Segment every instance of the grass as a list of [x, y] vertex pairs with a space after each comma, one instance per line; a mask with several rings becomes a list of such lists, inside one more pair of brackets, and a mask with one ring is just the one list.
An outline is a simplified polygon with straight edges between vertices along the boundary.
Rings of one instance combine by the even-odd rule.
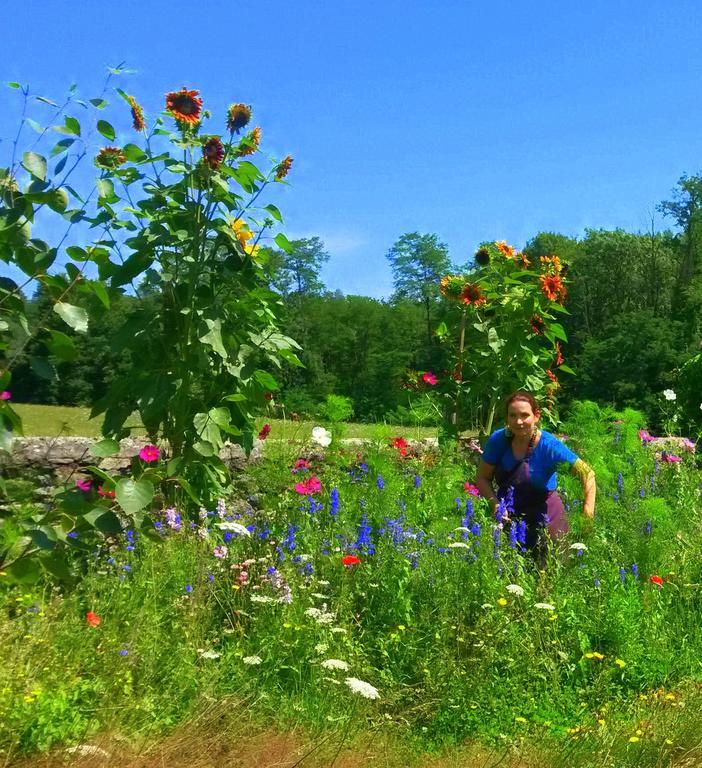
[[[47, 437], [66, 436], [99, 437], [102, 421], [101, 417], [89, 419], [90, 408], [24, 404], [13, 404], [16, 411], [22, 419], [25, 436], [43, 436]], [[412, 427], [384, 424], [372, 424], [350, 423], [343, 425], [343, 436], [347, 438], [376, 439], [383, 440], [400, 434], [409, 439], [419, 439], [436, 436], [436, 427]], [[312, 428], [322, 422], [269, 419], [257, 418], [257, 426], [260, 430], [264, 423], [270, 423], [271, 427], [270, 440], [303, 440], [309, 438]], [[139, 425], [138, 416], [134, 415], [129, 423], [133, 428], [132, 435], [143, 435], [144, 431]]]

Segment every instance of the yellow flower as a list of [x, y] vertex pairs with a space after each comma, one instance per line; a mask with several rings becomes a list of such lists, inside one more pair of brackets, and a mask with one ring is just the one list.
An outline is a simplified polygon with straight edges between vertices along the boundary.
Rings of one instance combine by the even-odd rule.
[[671, 693], [669, 693], [665, 695], [665, 699], [671, 701], [675, 701], [675, 696]]
[[605, 719], [601, 718], [597, 721], [599, 725], [604, 726], [605, 726], [606, 722]]
[[629, 738], [629, 742], [632, 743], [636, 743], [640, 740], [638, 736], [632, 736]]
[[591, 652], [587, 652], [584, 657], [587, 659], [592, 659], [594, 658], [594, 654]]
[[406, 626], [401, 624], [397, 627], [398, 630], [403, 631], [406, 629]]
[[672, 745], [673, 743], [673, 741], [669, 739], [665, 739], [665, 744], [668, 745]]
[[498, 605], [505, 607], [508, 603], [508, 601], [504, 598], [502, 597], [497, 600]]
[[593, 652], [593, 657], [598, 660], [602, 660], [605, 658], [604, 655], [598, 652]]
[[249, 241], [253, 238], [253, 234], [249, 229], [247, 223], [241, 219], [238, 218], [231, 221], [230, 225], [234, 233], [237, 240], [244, 249], [245, 249]]
[[527, 723], [527, 719], [521, 716], [517, 716], [516, 718], [515, 716], [515, 721], [519, 723]]
[[619, 666], [620, 668], [624, 668], [626, 666], [626, 662], [621, 659], [617, 658], [616, 660], [615, 658], [615, 664]]

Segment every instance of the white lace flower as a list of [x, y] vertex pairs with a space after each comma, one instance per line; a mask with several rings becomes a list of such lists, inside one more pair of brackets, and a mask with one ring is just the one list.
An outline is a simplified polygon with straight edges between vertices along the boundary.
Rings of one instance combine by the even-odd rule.
[[106, 758], [110, 756], [108, 752], [101, 748], [93, 745], [81, 744], [65, 749], [65, 752], [83, 757], [96, 756]]
[[670, 389], [667, 389], [663, 391], [663, 395], [667, 401], [674, 401], [678, 398], [674, 390]]
[[569, 546], [570, 550], [579, 551], [587, 551], [588, 549], [587, 545], [581, 542], [576, 542]]
[[464, 526], [461, 526], [454, 528], [454, 532], [463, 532], [468, 533], [470, 532], [470, 528]]
[[345, 682], [352, 692], [360, 695], [368, 699], [376, 699], [380, 698], [379, 692], [375, 687], [368, 683], [359, 679], [351, 677], [347, 677]]
[[469, 545], [463, 542], [452, 542], [447, 546], [450, 548], [461, 548], [470, 549]]
[[330, 613], [325, 610], [314, 607], [311, 607], [305, 610], [305, 615], [311, 618], [321, 625], [327, 625], [333, 623], [335, 617], [334, 614]]
[[340, 627], [332, 627], [330, 631], [334, 634], [346, 634], [347, 632], [348, 631], [344, 628]]
[[212, 650], [208, 650], [198, 649], [198, 652], [201, 658], [211, 660], [220, 658], [220, 654], [217, 652]]
[[329, 670], [334, 670], [349, 671], [349, 665], [345, 661], [338, 659], [328, 659], [320, 663], [322, 667]]
[[535, 607], [539, 609], [549, 611], [553, 611], [555, 610], [555, 606], [549, 603], [543, 602], [538, 602], [540, 603], [535, 603], [534, 606]]
[[242, 662], [247, 665], [251, 665], [253, 666], [262, 664], [262, 658], [256, 655], [251, 656], [247, 656], [242, 658]]
[[506, 586], [506, 591], [512, 594], [516, 595], [520, 597], [524, 595], [524, 588], [517, 584], [510, 584]]
[[219, 529], [236, 533], [240, 535], [247, 536], [251, 535], [247, 528], [243, 525], [239, 523], [231, 521], [221, 522], [215, 524]]
[[264, 595], [253, 594], [249, 597], [251, 602], [264, 604], [269, 603], [278, 603], [279, 599]]
[[320, 654], [325, 653], [328, 649], [328, 645], [325, 643], [319, 643], [314, 648], [315, 652]]
[[330, 582], [326, 580], [319, 580], [318, 583], [321, 586], [329, 586], [330, 584]]
[[332, 438], [331, 432], [320, 426], [315, 426], [312, 430], [312, 441], [314, 442], [322, 447], [326, 447], [330, 445]]

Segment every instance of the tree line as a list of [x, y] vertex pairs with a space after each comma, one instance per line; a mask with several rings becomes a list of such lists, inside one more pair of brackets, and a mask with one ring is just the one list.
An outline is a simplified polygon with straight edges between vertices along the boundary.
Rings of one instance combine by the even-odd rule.
[[[561, 351], [576, 375], [562, 378], [561, 406], [574, 399], [588, 399], [620, 408], [630, 406], [644, 409], [654, 425], [661, 422], [661, 391], [674, 388], [686, 427], [700, 426], [702, 392], [678, 373], [685, 362], [699, 353], [702, 339], [702, 176], [683, 176], [670, 199], [657, 207], [670, 228], [658, 230], [653, 220], [648, 232], [589, 229], [579, 238], [548, 232], [536, 233], [523, 250], [531, 260], [553, 253], [569, 264], [566, 327], [569, 340]], [[456, 265], [437, 234], [412, 232], [400, 236], [387, 253], [394, 281], [394, 293], [387, 301], [329, 291], [320, 279], [320, 270], [329, 257], [321, 240], [316, 237], [292, 241], [292, 253], [265, 249], [270, 279], [283, 302], [283, 332], [301, 343], [303, 367], [274, 372], [282, 388], [275, 400], [289, 413], [317, 416], [329, 394], [349, 398], [355, 420], [430, 424], [438, 415], [405, 386], [408, 370], [445, 373], [445, 353], [435, 333], [446, 310], [439, 297], [439, 278], [448, 273], [470, 271], [474, 256]], [[66, 405], [86, 405], [98, 401], [116, 375], [128, 372], [135, 361], [114, 346], [113, 333], [131, 314], [148, 312], [157, 299], [144, 285], [138, 296], [122, 293], [113, 296], [111, 313], [94, 313], [90, 335], [72, 334], [79, 353], [71, 363], [52, 355], [47, 364], [33, 354], [32, 342], [19, 352], [13, 384], [14, 401]], [[30, 301], [30, 323], [41, 324], [51, 304], [40, 291]], [[146, 341], [142, 354], [151, 354]]]

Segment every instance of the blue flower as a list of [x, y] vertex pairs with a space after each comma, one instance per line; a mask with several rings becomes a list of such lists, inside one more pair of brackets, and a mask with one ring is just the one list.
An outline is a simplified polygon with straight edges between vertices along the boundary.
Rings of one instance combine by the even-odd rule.
[[385, 484], [384, 480], [380, 474], [377, 477], [376, 483], [379, 490], [383, 490], [385, 488]]
[[73, 539], [77, 539], [78, 537], [78, 533], [75, 531], [70, 531], [67, 535], [67, 537]]
[[638, 567], [636, 563], [632, 563], [631, 567], [631, 571], [634, 577], [638, 580], [639, 576], [639, 572]]
[[422, 484], [422, 480], [420, 476], [415, 474], [413, 483], [415, 488], [420, 488]]
[[124, 564], [122, 567], [123, 571], [127, 572], [131, 572], [132, 570], [132, 569], [131, 565], [127, 564]]
[[223, 534], [223, 539], [225, 543], [229, 543], [232, 539], [234, 534], [230, 531], [225, 531]]
[[189, 584], [188, 583], [185, 587], [185, 591], [188, 595], [189, 594], [193, 591], [193, 587]]
[[330, 497], [330, 515], [335, 518], [339, 510], [339, 493], [338, 488], [334, 487], [331, 492]]
[[626, 579], [626, 571], [624, 567], [623, 566], [619, 568], [619, 570], [620, 580], [622, 584], [625, 583]]
[[122, 657], [126, 657], [128, 654], [128, 650], [124, 649], [122, 649], [119, 651], [119, 655]]

